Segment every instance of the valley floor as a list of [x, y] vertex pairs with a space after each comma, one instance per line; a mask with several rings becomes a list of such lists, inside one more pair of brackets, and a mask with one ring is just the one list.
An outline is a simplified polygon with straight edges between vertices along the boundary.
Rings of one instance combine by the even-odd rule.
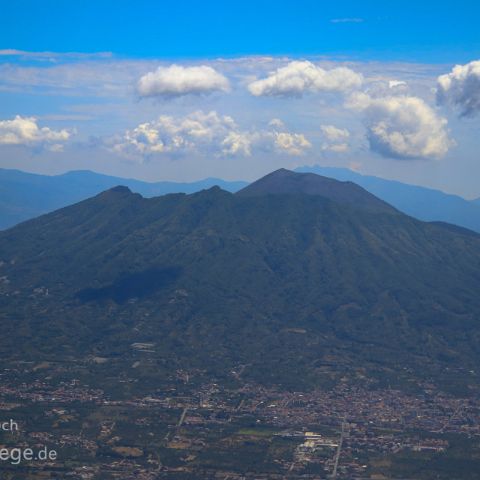
[[441, 392], [429, 383], [422, 384], [419, 393], [409, 394], [387, 388], [378, 388], [366, 381], [353, 383], [346, 379], [334, 388], [307, 392], [288, 392], [241, 382], [241, 367], [232, 373], [236, 386], [224, 386], [214, 381], [207, 381], [197, 372], [177, 371], [171, 379], [144, 396], [126, 395], [121, 386], [133, 386], [139, 379], [128, 377], [118, 379], [118, 393], [90, 385], [63, 364], [42, 363], [38, 364], [11, 364], [2, 371], [0, 389], [0, 419], [14, 423], [18, 428], [0, 432], [0, 444], [9, 451], [13, 448], [56, 451], [56, 460], [1, 460], [2, 479], [147, 479], [322, 479], [471, 479], [480, 478], [480, 398], [475, 392], [468, 398], [455, 397]]

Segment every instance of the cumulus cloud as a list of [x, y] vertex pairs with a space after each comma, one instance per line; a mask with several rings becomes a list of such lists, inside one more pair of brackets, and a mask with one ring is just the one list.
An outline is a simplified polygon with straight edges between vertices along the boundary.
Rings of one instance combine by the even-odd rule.
[[270, 132], [264, 132], [263, 136], [273, 140], [275, 146], [279, 151], [283, 151], [291, 155], [302, 155], [306, 150], [311, 148], [313, 146], [308, 139], [302, 134], [292, 133], [288, 132], [285, 123], [280, 119], [274, 118], [267, 124], [273, 130]]
[[462, 116], [471, 116], [480, 112], [480, 60], [476, 60], [464, 65], [456, 65], [450, 73], [439, 76], [437, 80], [437, 100], [439, 104], [449, 104], [458, 107]]
[[333, 125], [321, 125], [321, 129], [323, 137], [325, 141], [322, 145], [322, 150], [335, 152], [340, 154], [349, 150], [349, 146], [347, 142], [350, 136], [350, 133], [347, 129], [339, 128]]
[[305, 150], [311, 147], [311, 144], [306, 138], [303, 134], [299, 134], [284, 132], [274, 132], [274, 143], [278, 150], [295, 156], [303, 154]]
[[254, 137], [250, 134], [245, 132], [234, 131], [230, 131], [226, 136], [221, 142], [222, 154], [229, 156], [240, 155], [247, 156], [251, 155], [252, 142], [254, 141]]
[[126, 131], [121, 142], [116, 145], [115, 149], [119, 151], [126, 151], [137, 152], [142, 154], [165, 153], [190, 150], [196, 148], [208, 147], [213, 144], [220, 145], [230, 133], [236, 131], [237, 127], [233, 119], [228, 116], [222, 116], [213, 111], [208, 113], [198, 111], [183, 117], [176, 117], [168, 115], [162, 115], [156, 120], [140, 124], [136, 128]]
[[285, 125], [283, 121], [277, 118], [275, 118], [271, 120], [268, 125], [275, 128], [282, 130], [285, 129]]
[[439, 116], [423, 99], [412, 96], [390, 96], [378, 98], [373, 98], [363, 93], [358, 93], [350, 96], [347, 106], [363, 113], [367, 128], [367, 135], [371, 150], [376, 152], [386, 157], [401, 159], [432, 158], [439, 158], [445, 155], [453, 144], [448, 136], [446, 119]]
[[346, 129], [339, 128], [332, 125], [321, 125], [321, 129], [323, 134], [328, 140], [333, 141], [342, 141], [348, 139], [350, 135], [349, 131]]
[[406, 87], [407, 85], [408, 84], [404, 81], [400, 80], [389, 80], [388, 85], [390, 89], [393, 89], [399, 87]]
[[173, 97], [191, 94], [207, 94], [217, 91], [228, 91], [230, 87], [228, 79], [213, 68], [205, 65], [199, 66], [185, 67], [174, 64], [168, 67], [158, 67], [155, 71], [147, 73], [140, 78], [137, 84], [137, 90], [140, 95], [145, 97], [154, 96]]
[[279, 131], [272, 127], [258, 130], [242, 130], [230, 116], [223, 116], [214, 111], [208, 112], [197, 111], [182, 117], [163, 115], [154, 121], [143, 123], [131, 130], [127, 130], [122, 136], [112, 139], [110, 147], [114, 151], [131, 157], [150, 156], [157, 154], [183, 154], [187, 153], [200, 154], [212, 154], [216, 156], [252, 156], [252, 149], [256, 147], [263, 150], [270, 150], [290, 155], [299, 155], [312, 146], [303, 134], [292, 133], [285, 131]]
[[63, 142], [65, 142], [71, 137], [71, 132], [65, 129], [59, 130], [53, 130], [47, 127], [39, 127], [37, 123], [37, 119], [33, 117], [23, 117], [18, 115], [13, 119], [0, 121], [0, 145], [26, 145], [30, 146], [41, 145], [46, 145], [51, 151], [62, 151], [63, 147]]
[[292, 61], [287, 65], [276, 70], [267, 77], [262, 79], [251, 82], [248, 86], [250, 93], [255, 96], [300, 96], [305, 93], [328, 92], [346, 92], [361, 86], [363, 82], [363, 76], [346, 67], [339, 67], [328, 70], [322, 68], [309, 61]]

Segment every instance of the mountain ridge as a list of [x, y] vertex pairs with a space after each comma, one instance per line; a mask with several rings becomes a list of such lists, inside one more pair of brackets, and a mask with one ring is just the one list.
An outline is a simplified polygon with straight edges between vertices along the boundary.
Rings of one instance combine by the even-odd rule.
[[63, 174], [50, 176], [22, 172], [18, 170], [0, 169], [0, 229], [8, 228], [21, 222], [63, 207], [76, 203], [117, 185], [127, 185], [134, 191], [140, 193], [144, 196], [149, 197], [178, 192], [191, 193], [218, 184], [227, 190], [236, 191], [246, 185], [246, 181], [230, 182], [214, 178], [208, 178], [194, 182], [171, 182], [167, 181], [150, 183], [134, 179], [119, 178], [84, 170], [67, 172]]
[[[125, 179], [103, 175], [88, 171], [74, 171], [55, 176], [31, 174], [15, 170], [0, 169], [0, 229], [4, 229], [23, 221], [85, 199], [118, 184], [128, 184], [132, 190], [148, 197], [177, 192], [191, 193], [218, 184], [226, 190], [235, 192], [246, 186], [248, 182], [227, 182], [213, 178], [191, 183], [159, 182], [151, 184], [133, 179]], [[400, 211], [424, 221], [442, 221], [454, 224], [480, 232], [480, 200], [469, 201], [457, 196], [448, 194], [435, 190], [371, 176], [361, 175], [348, 169], [314, 166], [316, 167], [298, 167], [296, 171], [308, 171], [344, 181], [352, 181]]]
[[111, 380], [101, 379], [105, 386], [136, 360], [133, 343], [152, 343], [151, 366], [141, 377], [151, 383], [168, 370], [197, 368], [216, 378], [227, 378], [230, 370], [244, 364], [244, 381], [304, 388], [331, 384], [347, 376], [354, 379], [359, 368], [374, 380], [409, 389], [405, 374], [417, 381], [431, 381], [463, 391], [478, 378], [470, 373], [480, 361], [480, 298], [480, 236], [442, 225], [422, 222], [394, 210], [380, 212], [346, 206], [320, 195], [292, 194], [242, 196], [215, 187], [192, 194], [172, 194], [147, 199], [124, 188], [113, 189], [76, 204], [29, 221], [0, 233], [1, 266], [0, 313], [4, 334], [0, 340], [2, 359], [45, 360], [97, 356], [110, 358]]

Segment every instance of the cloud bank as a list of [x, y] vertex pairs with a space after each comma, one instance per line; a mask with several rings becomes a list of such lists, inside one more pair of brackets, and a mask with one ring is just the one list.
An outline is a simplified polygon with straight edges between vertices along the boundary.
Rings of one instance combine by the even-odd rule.
[[207, 94], [217, 91], [228, 91], [230, 87], [228, 79], [213, 68], [205, 65], [200, 66], [186, 67], [174, 64], [168, 67], [159, 67], [155, 70], [144, 75], [140, 78], [137, 84], [137, 90], [140, 96], [145, 97], [159, 96], [164, 97], [173, 97], [191, 94]]
[[250, 93], [255, 96], [301, 96], [305, 93], [330, 92], [347, 92], [353, 89], [359, 88], [363, 82], [363, 76], [346, 67], [340, 67], [329, 70], [325, 70], [309, 61], [293, 61], [287, 65], [276, 70], [267, 77], [262, 79], [251, 82], [248, 86]]
[[399, 159], [416, 159], [420, 158], [431, 159], [442, 158], [453, 144], [449, 138], [446, 128], [447, 120], [439, 115], [421, 98], [410, 96], [390, 96], [379, 98], [372, 98], [363, 92], [351, 96], [347, 103], [348, 107], [363, 113], [367, 129], [367, 136], [371, 150], [385, 157]]
[[112, 140], [111, 150], [130, 157], [146, 157], [160, 154], [171, 153], [184, 154], [188, 153], [204, 155], [209, 154], [217, 156], [251, 156], [253, 148], [258, 148], [264, 150], [274, 150], [279, 153], [291, 155], [299, 155], [312, 146], [303, 134], [291, 133], [287, 131], [279, 131], [272, 127], [261, 130], [241, 130], [231, 116], [221, 115], [214, 111], [207, 112], [197, 111], [182, 117], [163, 115], [156, 120], [140, 124], [135, 128], [127, 131], [120, 137]]
[[450, 73], [439, 76], [437, 80], [437, 100], [439, 104], [448, 104], [459, 108], [461, 116], [472, 116], [480, 112], [480, 60], [476, 60], [464, 65], [456, 65]]
[[[464, 114], [475, 114], [479, 108], [479, 61], [456, 67], [450, 72], [438, 66], [413, 66], [409, 64], [349, 63], [321, 60], [302, 61], [273, 57], [203, 60], [197, 64], [159, 64], [158, 60], [83, 59], [57, 58], [58, 62], [34, 63], [30, 57], [23, 59], [24, 51], [2, 50], [0, 56], [19, 55], [18, 59], [0, 62], [0, 90], [3, 95], [16, 94], [29, 95], [28, 111], [18, 111], [21, 116], [0, 121], [0, 145], [29, 145], [35, 149], [60, 151], [73, 132], [69, 128], [73, 121], [80, 127], [71, 152], [84, 146], [97, 149], [98, 158], [113, 159], [104, 148], [139, 161], [151, 157], [164, 160], [182, 157], [184, 165], [206, 157], [221, 170], [224, 157], [247, 157], [261, 158], [265, 163], [276, 159], [293, 164], [296, 160], [284, 158], [311, 152], [312, 157], [332, 158], [333, 163], [347, 162], [349, 155], [364, 154], [367, 141], [371, 151], [391, 159], [441, 158], [452, 146], [446, 121], [429, 102], [436, 82], [439, 103], [452, 105]], [[138, 102], [138, 96], [154, 98], [183, 98], [179, 101], [163, 102], [160, 107], [156, 102]], [[51, 106], [44, 99], [48, 95], [60, 99]], [[295, 97], [295, 101], [289, 102], [286, 118], [284, 97]], [[228, 91], [228, 95], [208, 95]], [[99, 139], [93, 147], [90, 138]], [[455, 112], [447, 111], [445, 115], [451, 117]], [[31, 117], [31, 111], [43, 120]], [[281, 119], [288, 119], [288, 129]], [[261, 96], [271, 97], [266, 102]]]

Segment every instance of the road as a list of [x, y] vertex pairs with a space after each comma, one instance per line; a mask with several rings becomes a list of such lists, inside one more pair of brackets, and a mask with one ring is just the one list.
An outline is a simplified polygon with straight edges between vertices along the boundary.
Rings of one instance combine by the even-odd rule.
[[[181, 427], [184, 421], [186, 415], [188, 411], [188, 407], [185, 407], [182, 412], [179, 420], [176, 426], [175, 427], [175, 432]], [[172, 432], [172, 430], [169, 430], [163, 439], [167, 442], [170, 440], [170, 436]]]
[[188, 411], [188, 407], [185, 407], [182, 413], [179, 421], [177, 425], [177, 428], [182, 426], [183, 422]]
[[342, 448], [345, 431], [345, 419], [343, 419], [341, 428], [341, 432], [340, 439], [338, 444], [337, 451], [335, 456], [334, 465], [333, 471], [331, 476], [332, 480], [337, 478], [337, 471]]

